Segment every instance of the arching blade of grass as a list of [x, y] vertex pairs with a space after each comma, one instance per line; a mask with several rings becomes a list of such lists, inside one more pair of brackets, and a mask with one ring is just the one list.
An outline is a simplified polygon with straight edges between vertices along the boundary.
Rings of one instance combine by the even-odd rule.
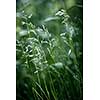
[[49, 100], [49, 99], [46, 94], [45, 92], [40, 85], [36, 82], [36, 84], [40, 89], [47, 99], [48, 100]]
[[66, 68], [69, 73], [70, 71], [70, 73], [73, 77], [73, 78], [79, 82], [81, 81], [76, 77], [76, 76], [74, 72], [67, 66], [64, 68]]
[[57, 97], [56, 93], [52, 79], [50, 72], [48, 71], [50, 79], [50, 89], [53, 96], [55, 100], [58, 100]]
[[44, 100], [42, 97], [33, 86], [32, 88], [33, 92], [34, 90], [36, 94], [43, 100]]
[[48, 95], [49, 100], [50, 100], [50, 94], [47, 87], [45, 79], [43, 79], [44, 81], [45, 88]]

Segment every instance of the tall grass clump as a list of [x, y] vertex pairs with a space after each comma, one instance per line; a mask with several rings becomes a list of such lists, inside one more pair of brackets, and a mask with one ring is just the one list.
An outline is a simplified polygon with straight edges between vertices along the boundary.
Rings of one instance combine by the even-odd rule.
[[[82, 48], [82, 39], [80, 39], [82, 31], [78, 25], [74, 20], [73, 22], [71, 15], [64, 9], [60, 9], [60, 10], [53, 14], [52, 17], [49, 17], [43, 20], [42, 21], [40, 25], [35, 25], [32, 21], [31, 19], [33, 15], [32, 14], [28, 15], [23, 11], [17, 12], [16, 17], [16, 46], [16, 94], [17, 100], [82, 100]], [[52, 22], [55, 26], [54, 25], [55, 30], [50, 25]]]

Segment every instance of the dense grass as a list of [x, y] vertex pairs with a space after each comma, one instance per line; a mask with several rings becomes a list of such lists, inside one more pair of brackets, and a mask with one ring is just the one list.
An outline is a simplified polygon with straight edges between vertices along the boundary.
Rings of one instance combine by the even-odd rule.
[[17, 94], [17, 100], [82, 100], [83, 91], [82, 88], [82, 36], [82, 29], [81, 22], [77, 23], [75, 22], [76, 20], [73, 20], [71, 15], [70, 12], [66, 11], [66, 9], [61, 9], [51, 15], [53, 17], [49, 17], [43, 20], [40, 25], [36, 24], [36, 25], [32, 23], [31, 17], [32, 19], [32, 14], [29, 15], [23, 11], [17, 12], [16, 16], [17, 18], [16, 23], [17, 21], [16, 30], [16, 87], [17, 91], [16, 96]]

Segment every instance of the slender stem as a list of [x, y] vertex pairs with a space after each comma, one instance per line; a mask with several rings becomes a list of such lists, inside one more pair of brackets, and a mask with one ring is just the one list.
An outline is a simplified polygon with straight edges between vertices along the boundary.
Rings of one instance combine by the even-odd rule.
[[67, 9], [66, 0], [63, 0], [64, 7], [67, 12]]

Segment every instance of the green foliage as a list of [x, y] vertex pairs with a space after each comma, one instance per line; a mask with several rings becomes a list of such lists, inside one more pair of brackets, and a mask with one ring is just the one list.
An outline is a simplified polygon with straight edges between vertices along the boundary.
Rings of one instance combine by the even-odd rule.
[[[17, 4], [16, 25], [16, 78], [17, 100], [82, 100], [82, 96], [83, 92], [82, 87], [83, 82], [82, 79], [82, 71], [83, 73], [82, 66], [82, 17], [82, 13], [79, 13], [82, 8], [75, 6], [75, 9], [73, 5], [78, 3], [77, 0], [72, 0], [70, 5], [71, 6], [67, 8], [66, 9], [67, 4], [66, 0], [59, 1], [55, 0], [38, 0], [34, 1], [30, 0], [21, 0], [21, 2]], [[73, 14], [73, 10], [76, 14], [80, 14], [78, 16]], [[68, 1], [68, 3], [70, 3], [69, 0]]]

